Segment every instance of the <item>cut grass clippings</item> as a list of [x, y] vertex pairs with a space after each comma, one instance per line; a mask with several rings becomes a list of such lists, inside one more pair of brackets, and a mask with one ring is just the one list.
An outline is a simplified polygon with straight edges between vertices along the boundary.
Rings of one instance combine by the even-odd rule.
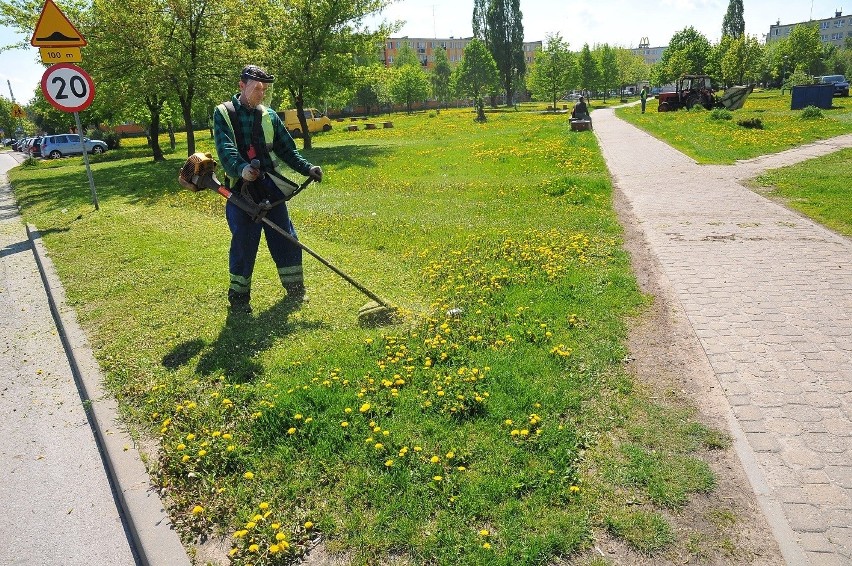
[[[626, 324], [643, 306], [611, 203], [612, 184], [592, 133], [570, 133], [566, 116], [521, 112], [495, 113], [479, 125], [468, 110], [393, 117], [394, 128], [322, 134], [305, 157], [324, 167], [325, 179], [291, 201], [291, 214], [303, 240], [408, 313], [405, 323], [382, 329], [358, 328], [355, 315], [365, 298], [309, 257], [304, 263], [311, 302], [296, 311], [285, 302], [268, 252], [261, 247], [253, 282], [253, 316], [226, 316], [228, 233], [221, 200], [209, 192], [194, 194], [178, 188], [175, 175], [185, 159], [185, 141], [160, 164], [142, 156], [141, 140], [123, 140], [126, 147], [91, 160], [101, 210], [93, 212], [81, 159], [46, 161], [9, 173], [26, 220], [38, 227], [131, 431], [156, 443], [151, 474], [168, 501], [171, 520], [189, 546], [203, 537], [226, 537], [231, 564], [290, 564], [319, 541], [354, 564], [376, 563], [397, 555], [417, 564], [541, 564], [589, 546], [596, 530], [607, 529], [644, 553], [660, 553], [673, 543], [673, 530], [658, 510], [680, 508], [691, 493], [713, 489], [713, 477], [695, 454], [718, 444], [719, 435], [695, 424], [692, 411], [657, 406], [634, 385], [624, 369]], [[213, 150], [210, 139], [199, 131], [198, 150]]]
[[[790, 110], [790, 94], [782, 95], [777, 91], [755, 91], [748, 97], [743, 108], [732, 112], [733, 120], [713, 119], [712, 113], [700, 108], [658, 113], [656, 101], [649, 101], [644, 115], [637, 106], [625, 107], [616, 110], [616, 115], [653, 135], [701, 163], [730, 164], [736, 161], [774, 153], [814, 141], [852, 132], [852, 103], [849, 98], [834, 98], [834, 108], [822, 111], [823, 119], [802, 119], [802, 110]], [[742, 127], [736, 123], [744, 120], [759, 120], [762, 124], [762, 129]]]

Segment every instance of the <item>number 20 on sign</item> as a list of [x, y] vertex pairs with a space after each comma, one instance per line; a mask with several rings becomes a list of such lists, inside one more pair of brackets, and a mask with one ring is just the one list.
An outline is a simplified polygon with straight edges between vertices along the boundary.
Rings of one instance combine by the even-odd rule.
[[95, 92], [93, 80], [84, 70], [70, 63], [61, 63], [49, 67], [45, 72], [41, 80], [42, 91], [47, 101], [53, 106], [59, 110], [67, 112], [79, 112], [89, 107], [93, 101]]

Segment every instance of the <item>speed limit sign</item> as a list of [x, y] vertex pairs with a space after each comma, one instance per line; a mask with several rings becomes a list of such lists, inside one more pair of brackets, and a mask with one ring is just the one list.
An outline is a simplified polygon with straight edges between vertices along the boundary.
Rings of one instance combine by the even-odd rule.
[[78, 112], [84, 110], [90, 106], [94, 98], [95, 90], [93, 80], [84, 70], [77, 66], [69, 63], [61, 63], [48, 67], [41, 80], [42, 91], [47, 101], [58, 110], [68, 112]]

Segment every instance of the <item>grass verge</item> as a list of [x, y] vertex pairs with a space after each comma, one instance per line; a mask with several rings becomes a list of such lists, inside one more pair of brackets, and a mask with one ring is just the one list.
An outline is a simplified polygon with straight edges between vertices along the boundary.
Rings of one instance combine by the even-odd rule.
[[852, 190], [849, 183], [848, 166], [852, 157], [852, 150], [846, 149], [825, 156], [809, 160], [796, 165], [770, 171], [756, 178], [753, 182], [761, 191], [773, 197], [779, 197], [788, 206], [846, 236], [852, 236]]
[[[660, 553], [675, 540], [662, 511], [681, 509], [691, 493], [713, 490], [713, 476], [694, 453], [716, 447], [719, 435], [695, 423], [692, 411], [658, 406], [635, 386], [623, 367], [626, 324], [645, 304], [632, 275], [611, 202], [611, 183], [592, 133], [570, 133], [565, 116], [512, 112], [490, 114], [487, 124], [476, 124], [467, 110], [393, 117], [394, 128], [324, 134], [306, 157], [324, 167], [327, 180], [292, 200], [291, 213], [303, 240], [408, 312], [405, 323], [382, 329], [359, 328], [355, 316], [363, 297], [309, 258], [306, 267], [311, 302], [298, 311], [285, 304], [267, 251], [260, 252], [253, 285], [254, 315], [226, 315], [228, 233], [220, 200], [211, 193], [193, 194], [179, 189], [175, 181], [185, 144], [162, 163], [151, 163], [134, 144], [92, 161], [101, 210], [93, 212], [81, 160], [43, 161], [10, 173], [27, 222], [38, 226], [125, 417], [134, 433], [157, 443], [152, 475], [169, 502], [171, 518], [188, 544], [210, 537], [225, 537], [233, 564], [290, 564], [319, 541], [359, 565], [399, 556], [421, 564], [540, 564], [589, 546], [597, 529], [607, 530], [642, 552]], [[200, 136], [199, 150], [212, 150], [211, 141]]]
[[[833, 109], [822, 111], [823, 118], [813, 119], [802, 119], [802, 110], [790, 110], [790, 94], [781, 96], [779, 91], [758, 91], [750, 95], [743, 108], [731, 113], [733, 120], [713, 119], [713, 113], [700, 108], [690, 111], [658, 112], [655, 101], [649, 101], [646, 113], [642, 114], [638, 106], [616, 109], [616, 115], [662, 140], [701, 163], [731, 164], [738, 160], [774, 153], [814, 141], [852, 132], [852, 105], [847, 98], [835, 98]], [[738, 125], [739, 121], [760, 119], [763, 129], [748, 128]]]

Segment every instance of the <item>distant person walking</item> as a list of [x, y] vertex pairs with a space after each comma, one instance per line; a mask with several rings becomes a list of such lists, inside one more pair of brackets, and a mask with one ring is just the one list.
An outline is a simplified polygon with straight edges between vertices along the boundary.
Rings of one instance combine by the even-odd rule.
[[640, 92], [641, 110], [641, 111], [644, 115], [646, 108], [647, 97], [648, 91], [647, 86], [643, 86], [643, 87]]

